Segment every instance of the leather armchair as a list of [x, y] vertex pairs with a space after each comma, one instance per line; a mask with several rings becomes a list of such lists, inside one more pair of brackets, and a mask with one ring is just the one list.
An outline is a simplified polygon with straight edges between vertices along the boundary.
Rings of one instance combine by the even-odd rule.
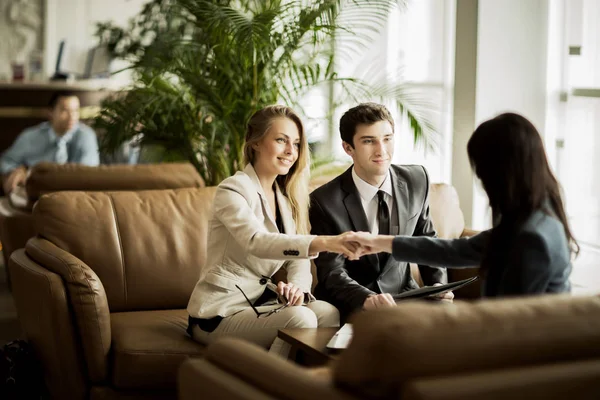
[[202, 391], [206, 397], [231, 400], [270, 399], [297, 400], [311, 398], [345, 399], [458, 400], [479, 400], [532, 399], [561, 400], [568, 398], [590, 400], [599, 398], [600, 358], [600, 297], [545, 296], [502, 300], [483, 300], [477, 303], [459, 302], [450, 307], [424, 302], [407, 303], [400, 307], [358, 314], [354, 321], [354, 336], [350, 346], [327, 366], [313, 369], [303, 367], [269, 354], [263, 348], [235, 339], [223, 339], [210, 345], [203, 359], [190, 359], [183, 363], [178, 376], [179, 400], [193, 400]]
[[185, 309], [191, 292], [200, 275], [205, 258], [208, 224], [215, 187], [187, 189], [129, 192], [56, 192], [40, 197], [33, 211], [34, 228], [38, 235], [28, 241], [25, 248], [13, 252], [8, 266], [13, 280], [13, 294], [22, 329], [40, 359], [52, 398], [63, 399], [144, 398], [171, 399], [176, 397], [175, 387], [177, 368], [186, 358], [202, 356], [205, 348], [191, 339], [186, 332], [188, 315]]
[[[13, 251], [25, 247], [27, 240], [35, 235], [31, 211], [35, 203], [42, 194], [65, 190], [78, 191], [110, 191], [133, 190], [170, 189], [189, 187], [203, 187], [204, 183], [194, 167], [189, 163], [144, 164], [134, 165], [104, 165], [93, 167], [76, 164], [58, 164], [43, 162], [32, 167], [24, 189], [3, 198], [0, 202], [0, 241], [3, 246], [4, 265], [8, 265], [8, 261]], [[6, 279], [10, 282], [9, 275]]]

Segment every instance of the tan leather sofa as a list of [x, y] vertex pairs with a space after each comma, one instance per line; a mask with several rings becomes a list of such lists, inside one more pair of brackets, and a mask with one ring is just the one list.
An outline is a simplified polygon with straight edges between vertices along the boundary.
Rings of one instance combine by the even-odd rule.
[[93, 167], [76, 164], [57, 164], [44, 162], [32, 167], [24, 189], [3, 198], [0, 202], [0, 241], [3, 246], [4, 265], [8, 265], [8, 261], [13, 251], [24, 247], [27, 240], [35, 235], [31, 213], [32, 207], [42, 194], [65, 190], [108, 191], [131, 190], [172, 189], [187, 187], [200, 187], [204, 186], [202, 179], [191, 163], [142, 164], [138, 165], [104, 165]]
[[234, 339], [224, 339], [210, 345], [204, 359], [186, 361], [179, 372], [179, 400], [197, 399], [200, 392], [207, 399], [356, 399], [445, 400], [468, 400], [533, 399], [555, 400], [568, 398], [582, 400], [600, 399], [600, 297], [543, 296], [545, 297], [502, 300], [487, 300], [475, 303], [460, 302], [449, 306], [416, 302], [392, 309], [361, 313], [354, 320], [354, 337], [349, 347], [327, 367], [308, 369], [272, 355], [249, 343]]
[[205, 349], [186, 334], [188, 316], [185, 309], [191, 292], [200, 275], [206, 254], [207, 223], [215, 191], [214, 186], [203, 188], [130, 192], [56, 192], [42, 196], [34, 207], [33, 218], [37, 236], [28, 241], [25, 248], [14, 252], [9, 262], [15, 302], [21, 326], [41, 362], [49, 390], [54, 399], [156, 398], [172, 399], [176, 397], [175, 386], [177, 369], [184, 359], [203, 355]]
[[[13, 293], [23, 331], [34, 346], [42, 362], [48, 383], [54, 398], [110, 398], [129, 395], [174, 397], [175, 374], [179, 363], [189, 356], [203, 355], [204, 349], [186, 336], [187, 316], [184, 309], [203, 265], [209, 216], [215, 187], [184, 190], [98, 193], [88, 192], [55, 192], [42, 197], [36, 205], [33, 213], [34, 229], [38, 236], [27, 243], [26, 247], [13, 253], [9, 265], [13, 281]], [[435, 185], [431, 196], [440, 196], [440, 201], [432, 204], [432, 214], [440, 215], [435, 222], [448, 236], [463, 234], [464, 227], [461, 213], [455, 218], [443, 214], [459, 212], [458, 203], [445, 198], [456, 194], [451, 187]]]

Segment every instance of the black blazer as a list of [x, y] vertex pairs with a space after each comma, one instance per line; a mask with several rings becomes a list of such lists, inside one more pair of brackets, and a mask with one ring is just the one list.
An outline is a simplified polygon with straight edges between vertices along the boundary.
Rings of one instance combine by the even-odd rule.
[[[529, 216], [520, 228], [506, 237], [500, 237], [497, 250], [488, 267], [482, 287], [482, 295], [486, 297], [500, 297], [516, 295], [526, 295], [570, 292], [569, 277], [571, 273], [570, 249], [564, 227], [558, 218], [543, 210], [537, 210]], [[451, 240], [408, 237], [395, 237], [393, 244], [393, 256], [409, 262], [425, 262], [431, 265], [443, 265], [449, 268], [480, 265], [492, 230], [488, 230], [470, 238], [463, 238]]]
[[[317, 268], [318, 284], [315, 290], [315, 296], [336, 306], [340, 311], [342, 318], [346, 318], [350, 313], [361, 308], [368, 295], [383, 293], [398, 293], [419, 287], [411, 275], [409, 264], [397, 261], [393, 257], [389, 257], [386, 265], [380, 265], [377, 255], [367, 255], [355, 261], [349, 261], [335, 253], [322, 253], [314, 260]], [[356, 187], [352, 178], [352, 167], [335, 179], [312, 192], [310, 213], [311, 233], [319, 235], [335, 235], [348, 231], [369, 231], [368, 222]], [[435, 237], [436, 233], [429, 215], [428, 195], [429, 191], [429, 179], [424, 167], [415, 165], [391, 165], [391, 174], [393, 191], [397, 209], [398, 219], [392, 222], [392, 234]], [[445, 268], [436, 268], [418, 265], [425, 284], [447, 283], [447, 276]]]

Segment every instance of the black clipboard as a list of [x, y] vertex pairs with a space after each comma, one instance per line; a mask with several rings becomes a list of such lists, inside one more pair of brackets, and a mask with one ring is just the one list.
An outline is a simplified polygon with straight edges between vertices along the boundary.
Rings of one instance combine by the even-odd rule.
[[472, 283], [478, 279], [478, 275], [467, 279], [442, 285], [434, 286], [425, 286], [418, 289], [411, 290], [396, 294], [392, 296], [395, 301], [401, 301], [405, 300], [423, 298], [432, 296], [440, 294], [446, 292], [455, 290]]

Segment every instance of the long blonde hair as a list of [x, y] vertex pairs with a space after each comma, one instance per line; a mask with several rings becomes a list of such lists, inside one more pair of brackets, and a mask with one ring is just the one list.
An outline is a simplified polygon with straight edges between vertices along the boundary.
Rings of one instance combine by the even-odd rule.
[[276, 181], [284, 195], [289, 199], [296, 228], [297, 234], [308, 234], [310, 230], [308, 213], [309, 207], [309, 191], [308, 186], [310, 175], [310, 154], [301, 119], [291, 108], [280, 105], [271, 105], [255, 112], [248, 121], [244, 149], [244, 164], [254, 164], [256, 154], [253, 145], [263, 139], [271, 127], [273, 120], [280, 118], [287, 118], [294, 122], [298, 128], [300, 141], [297, 160], [286, 175], [277, 176]]

